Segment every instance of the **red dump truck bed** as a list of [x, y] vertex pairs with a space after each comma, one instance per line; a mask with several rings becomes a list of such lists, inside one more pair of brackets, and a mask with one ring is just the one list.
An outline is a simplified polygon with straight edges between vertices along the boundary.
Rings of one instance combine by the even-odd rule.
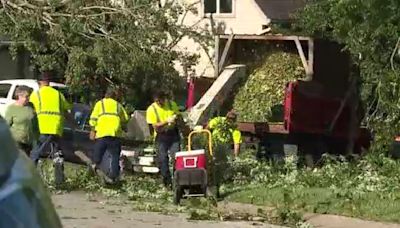
[[[309, 141], [308, 143], [315, 141], [321, 140], [329, 144], [340, 142], [346, 144], [349, 138], [351, 107], [348, 105], [343, 105], [342, 99], [334, 98], [327, 96], [323, 93], [324, 89], [318, 88], [318, 86], [311, 82], [297, 81], [288, 84], [285, 90], [285, 98], [283, 102], [284, 110], [283, 109], [284, 116], [283, 123], [269, 123], [243, 122], [238, 124], [238, 128], [245, 135], [259, 138], [265, 140], [265, 136], [279, 135], [290, 143], [301, 144], [305, 141]], [[355, 134], [355, 143], [357, 148], [369, 148], [371, 139], [371, 135], [369, 130], [359, 126]]]
[[284, 106], [284, 127], [288, 132], [293, 133], [326, 134], [328, 133], [334, 137], [340, 137], [338, 138], [348, 137], [350, 129], [350, 124], [352, 108], [340, 98], [330, 97], [324, 94], [323, 89], [318, 88], [318, 84], [302, 81], [288, 83], [285, 91]]

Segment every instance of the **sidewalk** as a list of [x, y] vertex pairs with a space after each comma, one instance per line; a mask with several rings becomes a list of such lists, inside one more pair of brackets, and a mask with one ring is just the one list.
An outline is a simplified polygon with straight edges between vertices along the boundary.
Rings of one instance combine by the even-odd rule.
[[[343, 216], [331, 215], [315, 214], [307, 213], [303, 216], [307, 223], [311, 224], [315, 228], [400, 228], [400, 224], [387, 223], [370, 221], [347, 217]], [[239, 213], [244, 211], [249, 214], [256, 215], [259, 209], [263, 209], [264, 211], [273, 210], [273, 208], [258, 206], [250, 204], [245, 204], [239, 203], [222, 201], [217, 206], [223, 211], [227, 211], [231, 210]]]
[[[53, 201], [64, 226], [68, 228], [74, 228], [87, 227], [91, 228], [134, 227], [140, 228], [155, 227], [176, 228], [181, 227], [204, 228], [252, 228], [256, 227], [271, 228], [284, 228], [281, 226], [276, 226], [258, 222], [230, 221], [232, 222], [206, 221], [189, 221], [186, 219], [187, 215], [181, 214], [170, 215], [148, 212], [140, 212], [136, 211], [128, 204], [115, 205], [111, 204], [106, 204], [100, 201], [88, 201], [86, 194], [78, 192], [67, 193], [69, 194], [57, 195], [53, 195]], [[394, 224], [369, 221], [341, 216], [332, 215], [310, 214], [305, 214], [304, 219], [315, 228], [400, 228], [400, 224]], [[220, 202], [218, 206], [221, 211], [233, 211], [239, 213], [244, 213], [256, 216], [260, 209], [267, 211], [272, 208], [254, 206], [256, 205], [227, 202]]]
[[400, 224], [381, 223], [381, 222], [368, 221], [355, 218], [351, 218], [342, 216], [332, 215], [309, 214], [307, 214], [303, 217], [305, 217], [306, 221], [314, 226], [314, 228], [400, 228]]
[[152, 212], [138, 212], [128, 204], [115, 205], [100, 201], [88, 201], [86, 194], [79, 192], [73, 192], [65, 194], [52, 196], [53, 202], [65, 228], [129, 228], [133, 227], [138, 228], [178, 228], [182, 227], [199, 228], [284, 228], [284, 227], [260, 223], [240, 221], [223, 222], [219, 221], [187, 221], [187, 215], [183, 214], [166, 215]]

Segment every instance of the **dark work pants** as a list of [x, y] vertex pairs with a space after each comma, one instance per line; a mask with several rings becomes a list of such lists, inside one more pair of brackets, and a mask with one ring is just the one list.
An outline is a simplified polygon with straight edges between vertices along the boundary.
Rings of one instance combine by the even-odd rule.
[[121, 143], [119, 138], [115, 137], [105, 137], [96, 139], [94, 147], [93, 161], [99, 168], [105, 172], [108, 177], [114, 180], [118, 178], [120, 173], [120, 169], [119, 162], [121, 151]]
[[172, 159], [175, 159], [175, 153], [179, 151], [180, 147], [180, 142], [179, 138], [175, 137], [166, 137], [164, 138], [158, 138], [157, 141], [156, 140], [158, 152], [159, 168], [165, 185], [169, 185], [172, 183], [171, 180], [171, 175], [169, 165], [169, 155], [170, 153]]
[[46, 152], [49, 152], [50, 154], [51, 155], [59, 150], [59, 144], [60, 140], [59, 136], [55, 135], [40, 135], [38, 140], [36, 144], [32, 150], [30, 156], [30, 157], [36, 165], [41, 156], [45, 155]]

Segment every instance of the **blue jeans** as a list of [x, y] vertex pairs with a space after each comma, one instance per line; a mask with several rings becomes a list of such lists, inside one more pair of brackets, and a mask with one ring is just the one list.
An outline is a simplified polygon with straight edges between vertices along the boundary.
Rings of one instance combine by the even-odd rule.
[[59, 143], [60, 139], [59, 136], [55, 135], [40, 135], [38, 140], [36, 144], [33, 148], [31, 152], [30, 157], [35, 164], [36, 165], [41, 156], [45, 155], [46, 152], [50, 152], [50, 156], [51, 155], [59, 150]]
[[172, 183], [171, 179], [171, 175], [169, 165], [169, 157], [168, 155], [170, 154], [173, 160], [175, 157], [175, 153], [179, 151], [180, 147], [180, 143], [179, 139], [161, 139], [157, 141], [159, 166], [163, 181], [165, 185], [169, 185]]
[[119, 162], [121, 151], [121, 143], [119, 138], [115, 137], [105, 137], [96, 139], [94, 147], [93, 161], [101, 170], [105, 172], [108, 177], [114, 180], [118, 178], [120, 173], [120, 169]]

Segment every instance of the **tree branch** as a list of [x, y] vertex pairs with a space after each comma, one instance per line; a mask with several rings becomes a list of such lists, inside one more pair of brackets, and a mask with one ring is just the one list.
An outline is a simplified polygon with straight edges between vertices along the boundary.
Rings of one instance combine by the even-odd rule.
[[98, 36], [102, 37], [115, 42], [116, 43], [122, 48], [126, 51], [128, 51], [128, 48], [119, 41], [114, 37], [105, 31], [104, 30], [103, 28], [97, 28], [102, 32], [104, 33], [97, 33], [92, 30], [88, 29], [88, 30], [91, 35]]
[[397, 50], [398, 51], [400, 47], [400, 37], [399, 37], [395, 46], [395, 47], [392, 52], [390, 60], [392, 70], [395, 71], [396, 71], [394, 64], [394, 58], [396, 54]]
[[18, 24], [17, 23], [14, 17], [9, 13], [7, 9], [7, 5], [5, 4], [7, 4], [6, 0], [1, 0], [1, 1], [4, 11], [10, 19], [14, 24]]
[[[179, 43], [179, 41], [183, 39], [183, 37], [187, 36], [187, 34], [181, 34], [181, 35], [177, 37], [168, 45], [167, 44], [167, 49], [171, 50], [173, 48]], [[199, 19], [199, 20], [190, 26], [185, 28], [186, 29], [192, 29], [200, 23], [203, 19]]]
[[200, 3], [201, 3], [201, 1], [197, 1], [193, 3], [192, 3], [186, 7], [185, 6], [185, 11], [182, 17], [180, 24], [182, 26], [187, 15], [190, 11], [191, 7], [192, 7], [197, 4]]

